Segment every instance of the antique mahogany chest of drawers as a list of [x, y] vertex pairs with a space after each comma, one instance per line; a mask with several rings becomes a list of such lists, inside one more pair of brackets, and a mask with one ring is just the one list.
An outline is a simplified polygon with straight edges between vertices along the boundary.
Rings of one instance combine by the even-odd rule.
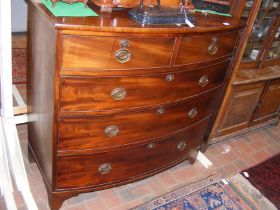
[[28, 128], [30, 157], [35, 159], [42, 173], [49, 195], [49, 202], [52, 209], [58, 209], [64, 200], [80, 193], [117, 186], [148, 177], [167, 169], [185, 160], [194, 161], [198, 151], [204, 143], [222, 96], [226, 78], [230, 75], [230, 63], [233, 58], [236, 45], [242, 26], [235, 18], [196, 15], [196, 28], [190, 28], [183, 26], [144, 26], [129, 20], [126, 11], [114, 12], [108, 16], [80, 18], [55, 18], [42, 5], [30, 0], [29, 5], [28, 40], [28, 105], [29, 119]]

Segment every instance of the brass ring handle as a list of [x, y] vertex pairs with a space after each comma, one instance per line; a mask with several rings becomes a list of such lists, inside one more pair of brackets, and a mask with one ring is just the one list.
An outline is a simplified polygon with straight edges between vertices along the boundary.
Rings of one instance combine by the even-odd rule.
[[116, 89], [112, 90], [111, 95], [111, 97], [115, 100], [122, 100], [127, 96], [127, 92], [125, 88], [114, 88]]
[[217, 44], [216, 46], [216, 42], [212, 42], [208, 47], [208, 53], [211, 55], [213, 55], [217, 53], [218, 49]]
[[155, 147], [155, 143], [151, 143], [147, 145], [147, 149], [150, 150], [154, 149]]
[[208, 77], [207, 75], [203, 75], [199, 80], [199, 82], [198, 82], [201, 87], [205, 87], [208, 83], [209, 82]]
[[190, 118], [194, 118], [198, 113], [197, 109], [196, 108], [192, 108], [188, 113], [188, 117]]
[[173, 81], [175, 77], [174, 74], [168, 74], [165, 78], [165, 80], [169, 82]]
[[162, 108], [158, 108], [156, 112], [158, 115], [161, 115], [165, 113], [165, 108], [161, 107]]
[[109, 137], [113, 137], [118, 135], [120, 130], [119, 131], [119, 127], [115, 125], [111, 125], [111, 126], [106, 127], [104, 131], [105, 135]]
[[118, 49], [115, 53], [115, 56], [116, 60], [120, 63], [125, 63], [131, 60], [132, 55], [130, 51], [126, 48], [122, 48]]
[[177, 146], [177, 150], [179, 151], [183, 151], [186, 147], [187, 145], [185, 141], [180, 142]]
[[98, 169], [98, 172], [103, 175], [106, 174], [108, 174], [112, 169], [112, 168], [111, 164], [107, 163], [100, 165]]

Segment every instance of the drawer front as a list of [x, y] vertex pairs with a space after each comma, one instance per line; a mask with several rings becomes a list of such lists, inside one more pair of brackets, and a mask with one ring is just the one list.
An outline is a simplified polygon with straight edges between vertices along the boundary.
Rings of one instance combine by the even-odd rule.
[[127, 180], [137, 178], [137, 176], [142, 176], [158, 169], [165, 167], [177, 160], [187, 156], [191, 153], [195, 155], [206, 130], [208, 123], [208, 119], [206, 119], [189, 128], [183, 132], [174, 136], [164, 139], [160, 141], [127, 149], [89, 155], [71, 156], [57, 156], [57, 169], [56, 188], [60, 189], [79, 188], [117, 183]]
[[168, 135], [195, 123], [210, 115], [214, 108], [216, 101], [218, 89], [202, 95], [200, 95], [191, 100], [187, 100], [178, 104], [170, 106], [164, 106], [153, 109], [129, 113], [122, 113], [105, 116], [75, 117], [61, 118], [59, 126], [59, 150], [65, 152], [70, 151], [85, 150], [89, 149], [93, 150], [98, 149], [106, 149], [144, 141], [148, 141], [154, 138]]
[[63, 48], [61, 69], [122, 69], [139, 68], [156, 67], [169, 66], [170, 64], [175, 38], [140, 38], [118, 37], [102, 37], [80, 36], [65, 36], [63, 38]]
[[119, 77], [105, 77], [101, 78], [79, 77], [61, 77], [60, 94], [60, 111], [66, 112], [73, 111], [91, 111], [110, 110], [129, 109], [137, 107], [154, 106], [190, 97], [216, 87], [222, 83], [228, 67], [228, 61], [226, 62], [190, 71], [185, 71], [166, 74], [162, 74], [143, 76]]
[[229, 33], [203, 36], [183, 37], [181, 41], [177, 57], [174, 65], [182, 65], [186, 64], [197, 63], [207, 61], [229, 55], [232, 53], [235, 45], [238, 34], [238, 31]]

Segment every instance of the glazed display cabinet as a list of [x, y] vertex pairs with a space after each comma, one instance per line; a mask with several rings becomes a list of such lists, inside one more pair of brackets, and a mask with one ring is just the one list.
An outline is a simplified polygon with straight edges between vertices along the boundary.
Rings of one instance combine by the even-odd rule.
[[[215, 143], [270, 124], [275, 125], [279, 122], [280, 106], [280, 45], [279, 32], [280, 24], [280, 5], [279, 1], [269, 0], [262, 0], [261, 4], [254, 22], [254, 24], [243, 55], [243, 58], [237, 70], [228, 90], [228, 94], [224, 99], [224, 106], [220, 113], [220, 118], [216, 122], [210, 139], [211, 143]], [[251, 1], [247, 1], [245, 11], [243, 17], [250, 17], [252, 13], [251, 9], [255, 3]]]

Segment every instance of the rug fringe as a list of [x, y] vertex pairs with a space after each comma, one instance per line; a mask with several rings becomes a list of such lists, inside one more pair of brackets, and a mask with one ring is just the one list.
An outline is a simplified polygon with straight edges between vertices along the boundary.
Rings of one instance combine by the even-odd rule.
[[274, 204], [267, 199], [260, 191], [256, 188], [245, 178], [240, 174], [239, 173], [234, 176], [230, 178], [229, 179], [232, 185], [238, 190], [242, 193], [246, 195], [246, 197], [250, 199], [250, 201], [256, 205], [257, 207], [257, 209], [264, 210], [264, 209], [269, 210], [277, 210], [277, 209]]

